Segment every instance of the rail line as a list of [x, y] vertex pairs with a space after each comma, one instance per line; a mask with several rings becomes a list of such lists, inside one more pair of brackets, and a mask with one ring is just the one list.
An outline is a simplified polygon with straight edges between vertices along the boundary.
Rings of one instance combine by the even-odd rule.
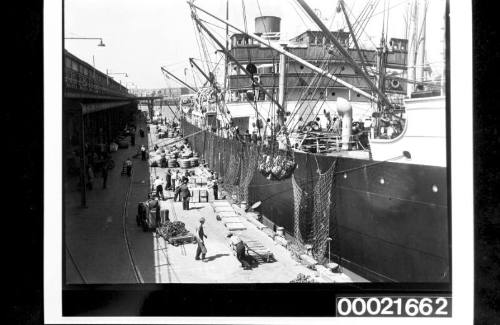
[[69, 258], [77, 272], [79, 276], [82, 280], [84, 284], [86, 284], [88, 283], [85, 277], [81, 271], [80, 268], [76, 262], [67, 244], [65, 244], [66, 250]]
[[135, 261], [133, 256], [131, 244], [128, 235], [126, 223], [127, 209], [132, 188], [134, 173], [134, 169], [132, 169], [130, 180], [125, 199], [122, 212], [122, 227], [124, 239], [126, 246], [127, 251], [133, 272], [135, 278], [138, 283], [145, 283], [139, 269]]

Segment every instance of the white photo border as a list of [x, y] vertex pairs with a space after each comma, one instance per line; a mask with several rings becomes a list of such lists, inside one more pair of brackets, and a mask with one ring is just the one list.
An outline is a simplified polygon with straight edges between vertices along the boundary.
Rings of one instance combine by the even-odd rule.
[[[306, 317], [302, 318], [284, 317], [113, 317], [62, 317], [62, 182], [62, 78], [63, 0], [44, 1], [44, 153], [44, 299], [44, 323], [55, 324], [188, 324], [213, 323], [226, 324], [302, 324], [306, 323], [343, 324], [362, 323], [365, 319], [371, 323], [399, 324], [403, 321], [409, 324], [421, 324], [422, 318], [362, 318]], [[452, 258], [452, 318], [429, 318], [424, 321], [429, 324], [468, 323], [473, 323], [474, 246], [473, 237], [474, 224], [473, 213], [473, 169], [472, 150], [473, 146], [472, 117], [472, 14], [471, 1], [459, 0], [448, 0], [450, 8], [450, 78], [450, 115], [451, 166]]]

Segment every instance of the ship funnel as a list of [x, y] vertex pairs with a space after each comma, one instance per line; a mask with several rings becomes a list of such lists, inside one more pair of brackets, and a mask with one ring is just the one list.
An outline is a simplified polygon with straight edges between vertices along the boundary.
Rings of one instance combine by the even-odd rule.
[[352, 106], [350, 102], [340, 96], [337, 100], [337, 111], [342, 118], [342, 150], [350, 150], [350, 139], [352, 132]]
[[261, 34], [261, 37], [265, 39], [275, 40], [279, 40], [280, 36], [280, 26], [281, 18], [274, 16], [261, 16], [255, 18], [255, 34]]

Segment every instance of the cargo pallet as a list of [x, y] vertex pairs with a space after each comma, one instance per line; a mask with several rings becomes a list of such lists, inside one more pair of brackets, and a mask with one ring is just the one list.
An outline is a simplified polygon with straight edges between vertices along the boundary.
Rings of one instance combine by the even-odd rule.
[[174, 246], [183, 245], [181, 244], [191, 243], [195, 242], [195, 237], [193, 234], [189, 233], [188, 234], [180, 236], [172, 237], [165, 241]]

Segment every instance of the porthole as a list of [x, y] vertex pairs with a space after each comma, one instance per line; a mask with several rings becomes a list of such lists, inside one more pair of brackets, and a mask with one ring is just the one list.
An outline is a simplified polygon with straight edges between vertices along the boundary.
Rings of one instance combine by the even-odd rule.
[[304, 67], [303, 65], [300, 65], [300, 68], [301, 70], [305, 68]]
[[432, 191], [435, 193], [438, 192], [438, 188], [437, 185], [434, 184], [432, 187]]
[[358, 97], [360, 97], [360, 94], [355, 95]]
[[384, 184], [385, 182], [384, 178], [380, 178], [380, 184]]
[[334, 95], [337, 93], [333, 92], [331, 94], [332, 96], [336, 96]]

